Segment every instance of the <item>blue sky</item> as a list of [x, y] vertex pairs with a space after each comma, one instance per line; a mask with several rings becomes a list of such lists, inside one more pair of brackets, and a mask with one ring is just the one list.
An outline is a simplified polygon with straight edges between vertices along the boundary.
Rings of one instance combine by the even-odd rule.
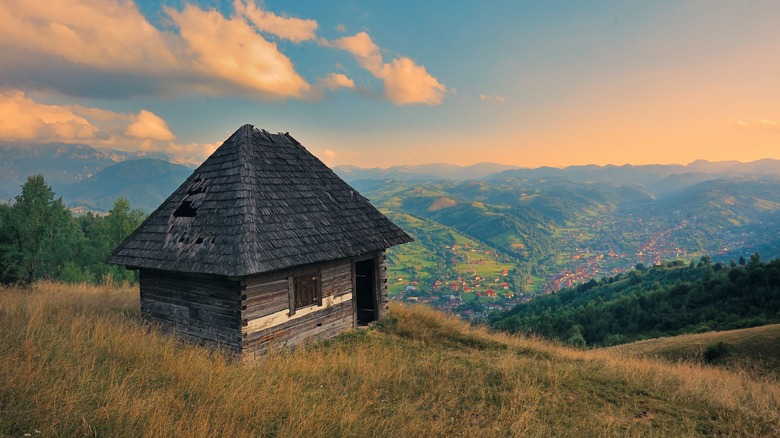
[[0, 141], [21, 144], [48, 141], [68, 141], [115, 149], [165, 151], [183, 162], [197, 163], [242, 123], [290, 133], [329, 164], [380, 166], [441, 162], [464, 164], [487, 161], [531, 167], [543, 165], [685, 163], [698, 159], [747, 161], [780, 155], [780, 1], [541, 2], [391, 1], [356, 2], [252, 1], [47, 1], [0, 0]]

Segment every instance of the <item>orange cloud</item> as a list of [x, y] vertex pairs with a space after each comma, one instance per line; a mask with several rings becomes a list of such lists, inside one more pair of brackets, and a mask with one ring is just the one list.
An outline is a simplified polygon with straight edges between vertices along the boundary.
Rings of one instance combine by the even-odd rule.
[[125, 135], [138, 139], [161, 140], [173, 140], [175, 137], [170, 131], [165, 121], [155, 114], [147, 110], [141, 110], [134, 118], [133, 123], [129, 125], [125, 131]]
[[335, 90], [341, 88], [346, 88], [351, 89], [355, 87], [354, 81], [345, 75], [340, 73], [332, 73], [326, 77], [320, 79], [320, 83], [326, 88], [330, 90]]
[[0, 139], [7, 140], [26, 140], [49, 141], [59, 140], [66, 141], [84, 141], [98, 138], [100, 130], [85, 118], [73, 112], [71, 108], [60, 106], [37, 103], [20, 91], [0, 92]]
[[5, 86], [16, 87], [23, 85], [46, 89], [52, 88], [78, 95], [93, 94], [96, 77], [108, 92], [124, 95], [158, 93], [162, 90], [195, 90], [217, 94], [251, 95], [260, 99], [303, 98], [311, 87], [296, 71], [291, 61], [252, 27], [246, 20], [252, 19], [257, 29], [295, 41], [314, 38], [317, 21], [280, 17], [257, 9], [252, 2], [236, 4], [245, 15], [227, 18], [215, 10], [204, 10], [186, 3], [182, 11], [167, 7], [163, 10], [169, 15], [178, 32], [162, 31], [150, 24], [132, 1], [110, 0], [54, 0], [43, 2], [20, 0], [0, 1], [0, 77]]
[[396, 105], [419, 104], [435, 105], [441, 103], [447, 91], [446, 87], [434, 77], [428, 73], [425, 67], [418, 65], [408, 57], [402, 57], [394, 60], [390, 63], [384, 63], [380, 48], [374, 43], [366, 32], [361, 32], [353, 36], [343, 37], [324, 44], [344, 50], [352, 54], [361, 66], [383, 82], [385, 90], [385, 97]]
[[174, 136], [169, 129], [165, 120], [148, 110], [142, 110], [136, 114], [122, 113], [76, 105], [59, 106], [37, 102], [20, 91], [0, 91], [0, 141], [51, 142], [87, 142], [94, 147], [139, 152], [161, 152], [167, 154], [174, 163], [198, 165], [218, 147], [220, 143], [208, 144], [178, 144], [173, 142]]
[[110, 71], [142, 71], [153, 65], [156, 70], [170, 68], [179, 63], [171, 50], [168, 37], [149, 24], [133, 2], [106, 1], [102, 2], [55, 0], [40, 2], [21, 0], [7, 0], [0, 3], [0, 39], [6, 45], [54, 56], [68, 61]]
[[776, 130], [780, 129], [780, 121], [775, 120], [763, 119], [754, 119], [746, 121], [740, 120], [735, 123], [736, 126], [742, 128], [755, 129]]
[[361, 32], [353, 36], [339, 38], [329, 43], [333, 47], [339, 48], [348, 52], [355, 56], [361, 66], [370, 72], [375, 75], [380, 75], [383, 62], [379, 47], [375, 44], [366, 32]]
[[[188, 51], [192, 56], [192, 63], [202, 74], [220, 79], [229, 88], [237, 86], [246, 90], [254, 91], [257, 96], [274, 98], [295, 97], [302, 98], [311, 87], [295, 70], [291, 61], [278, 50], [276, 45], [266, 40], [255, 32], [245, 21], [239, 18], [227, 19], [215, 10], [205, 11], [187, 4], [182, 12], [168, 7], [164, 9], [179, 28], [181, 36], [187, 44]], [[222, 89], [219, 82], [205, 85], [209, 89]]]
[[287, 39], [295, 43], [315, 39], [318, 24], [315, 20], [294, 18], [279, 16], [271, 12], [260, 9], [255, 5], [254, 1], [234, 0], [234, 8], [237, 15], [244, 17], [258, 28], [262, 32], [266, 32], [274, 35], [280, 38]]
[[384, 81], [386, 98], [397, 105], [403, 105], [417, 103], [432, 105], [440, 104], [446, 93], [446, 88], [435, 78], [428, 73], [425, 67], [417, 65], [409, 58], [404, 57], [393, 60], [392, 64], [384, 64], [380, 78]]

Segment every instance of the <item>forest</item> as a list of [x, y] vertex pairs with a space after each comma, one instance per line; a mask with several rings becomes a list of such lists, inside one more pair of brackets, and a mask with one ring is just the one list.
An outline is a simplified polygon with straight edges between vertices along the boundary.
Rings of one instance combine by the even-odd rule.
[[705, 255], [698, 263], [678, 261], [648, 268], [640, 264], [632, 272], [589, 282], [550, 295], [537, 297], [510, 310], [493, 315], [489, 322], [492, 328], [513, 333], [532, 333], [580, 347], [614, 345], [643, 339], [716, 330], [729, 330], [780, 322], [780, 258], [764, 263], [756, 252], [747, 260], [741, 257], [738, 262], [714, 263]]
[[40, 280], [58, 280], [71, 283], [83, 282], [96, 283], [126, 282], [135, 283], [138, 274], [119, 266], [107, 265], [106, 260], [110, 254], [145, 218], [146, 214], [140, 210], [132, 208], [125, 198], [117, 199], [107, 215], [86, 214], [75, 217], [47, 183], [42, 175], [32, 175], [26, 181], [12, 205], [0, 204], [0, 283], [29, 285]]

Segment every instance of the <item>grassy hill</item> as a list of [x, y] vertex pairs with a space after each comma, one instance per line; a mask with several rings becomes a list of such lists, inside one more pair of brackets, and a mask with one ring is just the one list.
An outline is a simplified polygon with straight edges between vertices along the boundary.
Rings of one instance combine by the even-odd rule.
[[2, 289], [0, 297], [0, 436], [195, 436], [606, 436], [694, 436], [701, 435], [780, 436], [780, 386], [776, 380], [755, 380], [745, 374], [687, 364], [667, 364], [647, 359], [626, 358], [609, 351], [578, 351], [527, 338], [490, 333], [425, 307], [393, 306], [390, 317], [372, 329], [357, 331], [294, 351], [275, 351], [256, 365], [241, 365], [203, 348], [182, 344], [139, 323], [137, 289], [103, 289], [40, 283], [31, 290]]
[[737, 371], [742, 370], [756, 376], [767, 376], [780, 377], [780, 323], [758, 327], [726, 331], [684, 335], [646, 340], [608, 348], [611, 352], [633, 357], [649, 357], [673, 361], [684, 361], [714, 365]]
[[697, 266], [677, 263], [638, 269], [627, 274], [590, 282], [521, 304], [508, 311], [491, 316], [491, 325], [495, 328], [512, 332], [530, 332], [576, 345], [613, 345], [643, 339], [687, 333], [744, 328], [780, 322], [780, 258], [763, 264], [757, 254], [744, 266], [729, 267], [719, 263], [713, 265], [706, 257]]

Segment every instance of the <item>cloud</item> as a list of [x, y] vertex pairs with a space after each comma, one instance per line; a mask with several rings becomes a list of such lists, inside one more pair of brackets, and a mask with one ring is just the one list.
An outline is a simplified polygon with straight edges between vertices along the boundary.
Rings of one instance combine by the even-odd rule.
[[340, 33], [345, 33], [346, 31], [346, 27], [342, 24], [338, 24], [335, 28], [336, 31]]
[[354, 81], [345, 75], [340, 73], [332, 73], [326, 77], [320, 79], [319, 82], [327, 89], [332, 90], [336, 90], [340, 88], [346, 88], [351, 89], [355, 87]]
[[244, 17], [250, 22], [256, 26], [258, 30], [272, 34], [280, 38], [286, 39], [296, 43], [304, 41], [316, 39], [316, 31], [319, 25], [315, 20], [285, 17], [258, 8], [252, 0], [245, 1], [241, 0], [235, 0], [234, 5], [235, 13], [240, 16]]
[[175, 47], [169, 39], [169, 35], [160, 32], [146, 20], [133, 2], [108, 1], [51, 0], [44, 2], [33, 2], [25, 0], [4, 0], [0, 5], [0, 39], [4, 45], [43, 54], [106, 71], [146, 71], [151, 64], [158, 70], [172, 69], [179, 63], [174, 52]]
[[380, 49], [365, 31], [355, 35], [340, 38], [325, 44], [326, 45], [344, 50], [350, 53], [355, 57], [359, 64], [377, 78], [383, 81], [386, 98], [397, 105], [418, 104], [436, 105], [441, 103], [447, 92], [447, 88], [434, 77], [428, 73], [424, 66], [417, 65], [412, 59], [405, 57], [395, 59], [390, 63], [384, 63]]
[[21, 140], [46, 141], [82, 141], [95, 139], [100, 137], [100, 130], [85, 118], [75, 113], [72, 108], [38, 103], [29, 98], [22, 91], [10, 91], [0, 92], [0, 140], [16, 141]]
[[306, 97], [310, 101], [316, 101], [322, 99], [327, 91], [333, 92], [343, 88], [346, 89], [355, 89], [355, 84], [352, 79], [341, 73], [330, 73], [329, 75], [317, 79], [311, 88]]
[[166, 123], [162, 118], [147, 110], [142, 110], [134, 117], [134, 121], [129, 125], [125, 131], [125, 135], [138, 139], [161, 140], [173, 140], [175, 137], [170, 131]]
[[75, 142], [86, 143], [98, 148], [137, 152], [161, 152], [167, 154], [173, 162], [184, 164], [199, 164], [220, 145], [218, 144], [180, 144], [173, 142], [175, 138], [164, 119], [150, 111], [144, 109], [135, 114], [117, 112], [96, 108], [73, 105], [54, 105], [37, 102], [21, 91], [0, 91], [0, 141], [9, 142], [22, 141], [26, 143], [57, 142], [71, 143]]
[[735, 126], [742, 128], [751, 129], [778, 130], [780, 130], [780, 121], [765, 119], [754, 119], [752, 120], [744, 121], [740, 120], [735, 122]]
[[497, 95], [493, 96], [484, 94], [480, 94], [479, 98], [483, 101], [489, 102], [502, 103], [506, 102], [507, 98], [506, 97], [501, 95]]
[[327, 148], [329, 149], [325, 149], [324, 154], [326, 158], [331, 159], [335, 158], [336, 156], [336, 152], [331, 149]]
[[199, 143], [179, 144], [172, 142], [166, 145], [162, 151], [166, 153], [170, 158], [171, 162], [182, 165], [195, 166], [199, 165], [220, 146], [223, 142], [209, 143]]
[[425, 68], [414, 63], [411, 59], [403, 57], [393, 60], [392, 64], [385, 64], [380, 78], [384, 80], [385, 94], [389, 100], [397, 105], [402, 105], [420, 103], [430, 105], [440, 104], [446, 93], [446, 88], [435, 78], [429, 74]]
[[[227, 16], [219, 11], [184, 2], [180, 8], [162, 6], [166, 28], [157, 28], [149, 22], [133, 0], [50, 0], [45, 2], [21, 0], [1, 0], [0, 8], [0, 88], [58, 92], [65, 95], [111, 98], [171, 95], [194, 92], [247, 97], [269, 101], [288, 99], [314, 100], [322, 96], [323, 90], [352, 89], [356, 86], [349, 77], [330, 74], [311, 83], [300, 74], [290, 58], [277, 47], [278, 39], [296, 44], [313, 41], [320, 45], [340, 48], [351, 53], [362, 67], [383, 82], [385, 97], [397, 105], [417, 104], [438, 105], [447, 93], [447, 89], [421, 65], [406, 56], [385, 63], [379, 48], [365, 31], [330, 42], [317, 36], [317, 20], [291, 17], [264, 10], [252, 0], [233, 0], [233, 15]], [[346, 31], [345, 26], [339, 24], [337, 31]]]
[[[227, 19], [215, 10], [205, 11], [195, 6], [186, 5], [181, 12], [168, 7], [164, 9], [178, 27], [192, 57], [192, 63], [202, 74], [220, 79], [228, 88], [235, 87], [255, 92], [255, 96], [275, 98], [294, 97], [300, 98], [304, 97], [310, 86], [295, 70], [290, 60], [278, 50], [276, 44], [269, 42], [255, 32], [248, 23], [239, 18]], [[219, 82], [212, 84], [206, 84], [206, 88], [221, 88]]]
[[[252, 27], [244, 16], [227, 18], [215, 10], [205, 10], [186, 3], [181, 11], [168, 7], [163, 8], [177, 32], [159, 30], [148, 22], [133, 1], [107, 0], [53, 0], [41, 3], [22, 0], [4, 0], [0, 5], [0, 84], [8, 88], [52, 89], [72, 95], [106, 95], [121, 97], [143, 94], [160, 94], [160, 90], [174, 93], [197, 91], [223, 95], [250, 95], [259, 99], [303, 98], [311, 87], [296, 71], [290, 59]], [[257, 28], [288, 39], [311, 38], [316, 27], [316, 21], [285, 18], [258, 10], [253, 3], [237, 3], [245, 14], [259, 20]]]
[[383, 62], [379, 47], [374, 43], [366, 32], [361, 32], [355, 35], [340, 38], [330, 42], [329, 45], [346, 51], [353, 55], [361, 66], [376, 76], [381, 73]]

